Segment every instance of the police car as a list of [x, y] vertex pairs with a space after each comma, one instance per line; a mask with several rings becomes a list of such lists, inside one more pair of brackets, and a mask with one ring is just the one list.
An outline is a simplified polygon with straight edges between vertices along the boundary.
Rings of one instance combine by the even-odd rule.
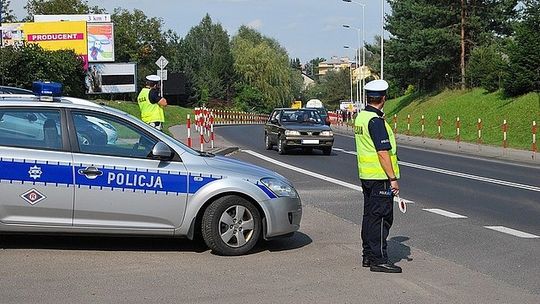
[[[201, 234], [205, 242], [215, 253], [223, 255], [241, 255], [251, 250], [258, 240], [290, 235], [299, 229], [302, 213], [301, 202], [297, 192], [289, 181], [277, 173], [243, 162], [196, 151], [124, 112], [81, 99], [61, 97], [61, 87], [58, 83], [34, 83], [34, 95], [0, 95], [0, 210], [0, 233], [67, 233], [152, 235], [193, 238]], [[26, 124], [36, 124], [34, 117], [42, 117], [39, 133], [31, 133], [4, 125], [10, 116], [28, 118]], [[116, 130], [117, 137], [114, 141], [104, 140], [99, 132], [91, 132], [93, 121], [105, 122]]]

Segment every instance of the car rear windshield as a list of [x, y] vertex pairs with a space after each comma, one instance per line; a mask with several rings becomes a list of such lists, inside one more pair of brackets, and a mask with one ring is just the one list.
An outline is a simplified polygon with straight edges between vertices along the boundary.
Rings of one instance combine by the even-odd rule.
[[290, 123], [308, 123], [323, 124], [323, 120], [319, 114], [316, 110], [283, 110], [281, 117], [281, 122]]

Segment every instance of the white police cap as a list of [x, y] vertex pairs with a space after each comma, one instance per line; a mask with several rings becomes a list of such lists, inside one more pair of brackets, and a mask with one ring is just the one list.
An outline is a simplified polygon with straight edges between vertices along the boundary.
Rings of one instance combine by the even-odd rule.
[[386, 95], [386, 91], [389, 87], [388, 83], [384, 80], [374, 80], [367, 83], [364, 88], [367, 96], [376, 97], [382, 96]]
[[154, 82], [159, 82], [161, 80], [160, 76], [156, 75], [148, 75], [147, 77], [146, 75], [146, 80]]

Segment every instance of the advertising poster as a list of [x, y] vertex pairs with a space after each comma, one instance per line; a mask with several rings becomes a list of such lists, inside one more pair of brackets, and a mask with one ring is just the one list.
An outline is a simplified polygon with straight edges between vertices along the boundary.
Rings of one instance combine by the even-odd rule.
[[88, 43], [88, 50], [89, 62], [114, 62], [114, 27], [112, 23], [87, 23]]
[[24, 37], [27, 43], [37, 43], [43, 48], [49, 50], [58, 50], [71, 49], [82, 58], [85, 63], [85, 68], [87, 67], [88, 59], [88, 51], [86, 29], [86, 21], [77, 21], [73, 22], [69, 21], [63, 22], [32, 22], [23, 24]]
[[24, 44], [24, 38], [23, 23], [2, 23], [2, 46], [19, 46]]
[[120, 93], [132, 93], [136, 92], [136, 63], [90, 63], [85, 80], [87, 90], [86, 91], [87, 94]]

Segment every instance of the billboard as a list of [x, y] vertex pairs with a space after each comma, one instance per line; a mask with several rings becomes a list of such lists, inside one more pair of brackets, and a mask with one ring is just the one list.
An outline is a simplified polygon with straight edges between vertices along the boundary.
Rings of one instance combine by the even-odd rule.
[[89, 66], [85, 80], [87, 90], [86, 91], [87, 94], [118, 93], [132, 93], [137, 91], [136, 80], [136, 63], [92, 63], [94, 64], [89, 64]]
[[34, 43], [38, 44], [43, 48], [47, 50], [60, 50], [71, 49], [82, 58], [87, 67], [88, 55], [87, 30], [85, 21], [78, 21], [74, 22], [68, 21], [66, 22], [55, 22], [23, 23], [3, 24], [2, 28], [8, 30], [2, 33], [4, 45], [16, 45], [25, 43]]
[[2, 26], [2, 38], [1, 36], [3, 46], [18, 46], [24, 44], [24, 40], [23, 23], [3, 23]]
[[64, 21], [85, 21], [89, 23], [97, 22], [101, 23], [102, 22], [111, 22], [111, 14], [90, 14], [88, 15], [34, 15], [34, 22], [41, 22]]
[[114, 27], [112, 23], [87, 23], [88, 43], [88, 50], [89, 62], [114, 62], [115, 59], [114, 54]]

